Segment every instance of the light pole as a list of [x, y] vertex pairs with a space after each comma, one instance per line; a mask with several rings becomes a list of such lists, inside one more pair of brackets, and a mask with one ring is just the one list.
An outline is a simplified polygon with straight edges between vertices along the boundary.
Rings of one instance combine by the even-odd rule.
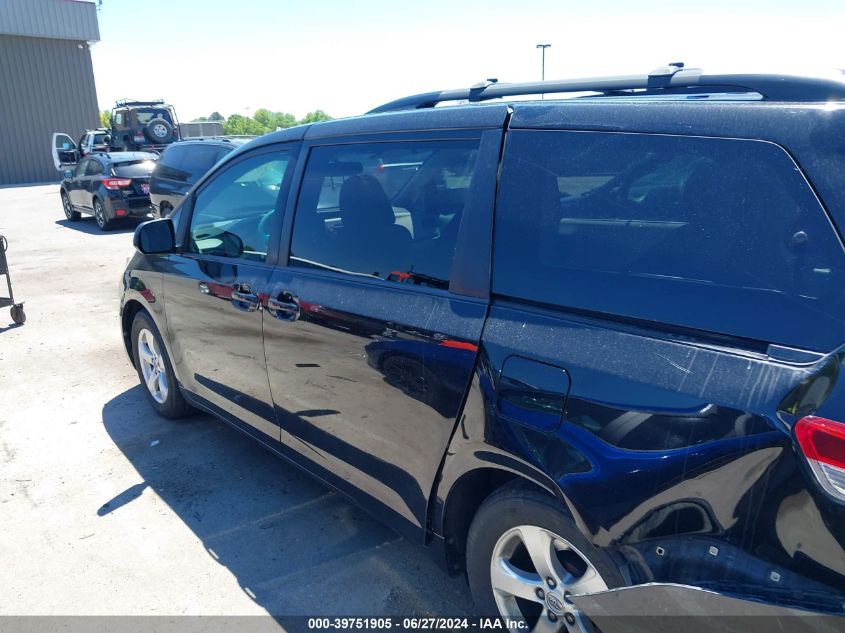
[[[551, 44], [537, 44], [535, 48], [541, 49], [541, 81], [544, 81], [545, 77], [545, 50], [551, 46]], [[541, 94], [541, 99], [543, 99], [545, 95]]]

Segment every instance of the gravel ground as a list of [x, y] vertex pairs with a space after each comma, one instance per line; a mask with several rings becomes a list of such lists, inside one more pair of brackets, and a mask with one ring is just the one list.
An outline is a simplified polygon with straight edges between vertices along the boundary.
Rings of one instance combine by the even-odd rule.
[[0, 231], [9, 241], [8, 255], [16, 297], [26, 302], [27, 323], [14, 328], [6, 308], [0, 315], [0, 615], [274, 615], [273, 628], [291, 628], [297, 615], [459, 615], [469, 611], [471, 600], [463, 579], [449, 579], [418, 546], [401, 539], [354, 506], [216, 419], [204, 415], [174, 423], [159, 418], [149, 409], [123, 349], [117, 317], [119, 277], [130, 253], [133, 224], [101, 234], [89, 216], [74, 224], [64, 219], [56, 185], [0, 189]]

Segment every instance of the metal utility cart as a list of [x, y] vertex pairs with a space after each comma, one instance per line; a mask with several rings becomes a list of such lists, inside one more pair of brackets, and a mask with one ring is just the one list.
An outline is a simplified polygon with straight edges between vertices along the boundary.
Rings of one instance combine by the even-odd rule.
[[8, 289], [9, 297], [0, 297], [0, 308], [4, 307], [11, 306], [10, 313], [14, 323], [20, 325], [24, 324], [26, 318], [23, 306], [23, 303], [15, 303], [13, 293], [11, 281], [6, 257], [6, 253], [8, 246], [8, 242], [4, 236], [0, 234], [0, 275], [5, 275]]

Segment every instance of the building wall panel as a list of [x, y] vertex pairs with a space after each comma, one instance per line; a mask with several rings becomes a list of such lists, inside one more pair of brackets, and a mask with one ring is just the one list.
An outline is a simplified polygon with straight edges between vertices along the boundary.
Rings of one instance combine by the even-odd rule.
[[93, 2], [82, 0], [1, 0], [0, 5], [0, 34], [60, 39], [68, 39], [76, 41], [96, 41], [100, 40], [96, 6]]
[[52, 162], [51, 152], [52, 134], [56, 132], [66, 132], [77, 140], [84, 130], [99, 126], [99, 115], [90, 50], [86, 42], [66, 40], [0, 35], [0, 185], [55, 181], [60, 179]]

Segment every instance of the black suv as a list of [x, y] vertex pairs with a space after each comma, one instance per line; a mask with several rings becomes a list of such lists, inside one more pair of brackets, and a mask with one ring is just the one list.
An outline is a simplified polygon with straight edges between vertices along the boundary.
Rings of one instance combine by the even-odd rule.
[[117, 221], [149, 217], [151, 210], [149, 191], [149, 182], [158, 154], [138, 152], [97, 153], [84, 157], [71, 169], [66, 170], [60, 186], [60, 195], [65, 216], [69, 221], [78, 221], [83, 213], [92, 215], [101, 231], [109, 230]]
[[165, 217], [175, 209], [194, 184], [217, 162], [247, 140], [242, 138], [204, 137], [187, 140], [172, 144], [164, 151], [153, 172], [150, 184], [150, 194], [155, 216]]
[[170, 143], [177, 141], [180, 137], [175, 109], [160, 99], [152, 101], [127, 100], [118, 100], [111, 113], [111, 131], [110, 146], [113, 150], [136, 151], [162, 150]]
[[[521, 619], [533, 630], [631, 630], [613, 616], [629, 614], [768, 614], [772, 617], [845, 613], [845, 381], [838, 376], [845, 357], [845, 152], [845, 76], [712, 75], [671, 66], [643, 76], [475, 87], [403, 98], [360, 117], [288, 129], [261, 137], [233, 152], [200, 180], [171, 219], [154, 220], [136, 229], [137, 252], [124, 272], [121, 317], [125, 345], [154, 411], [169, 418], [185, 415], [194, 407], [218, 416], [338, 489], [398, 531], [423, 545], [453, 573], [466, 572], [479, 611]], [[511, 97], [545, 92], [547, 100], [517, 101]], [[553, 93], [589, 93], [593, 96], [554, 100]], [[799, 630], [803, 619], [767, 628]], [[434, 108], [449, 100], [475, 104]]]

